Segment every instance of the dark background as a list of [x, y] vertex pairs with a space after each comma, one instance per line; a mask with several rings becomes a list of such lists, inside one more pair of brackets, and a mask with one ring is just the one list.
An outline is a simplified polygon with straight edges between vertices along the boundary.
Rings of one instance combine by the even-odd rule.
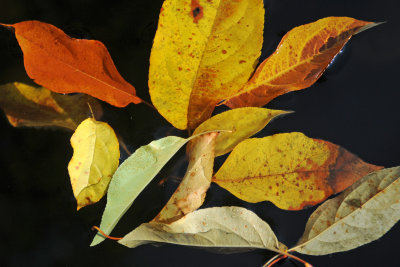
[[[266, 0], [266, 20], [263, 59], [275, 49], [281, 37], [291, 28], [328, 16], [347, 16], [370, 21], [386, 21], [387, 23], [355, 36], [319, 81], [310, 88], [279, 97], [266, 106], [270, 108], [293, 110], [297, 112], [274, 121], [258, 137], [283, 132], [300, 131], [313, 138], [319, 138], [339, 144], [368, 162], [389, 167], [400, 166], [400, 124], [399, 109], [400, 89], [398, 85], [400, 53], [400, 5], [398, 0], [306, 0]], [[99, 225], [106, 200], [77, 212], [67, 172], [67, 165], [72, 155], [69, 139], [72, 133], [55, 129], [15, 129], [8, 124], [4, 115], [0, 111], [0, 217], [0, 266], [244, 266], [260, 266], [275, 254], [260, 250], [240, 254], [223, 255], [197, 249], [168, 245], [157, 247], [146, 245], [131, 250], [108, 240], [92, 249], [89, 245], [95, 233], [89, 229], [94, 225]], [[100, 40], [107, 46], [121, 75], [135, 86], [139, 97], [149, 100], [147, 84], [148, 61], [162, 0], [117, 1], [83, 0], [78, 1], [0, 0], [0, 23], [12, 23], [32, 19], [48, 22], [62, 29], [72, 36]], [[103, 118], [123, 137], [131, 151], [155, 139], [170, 135], [187, 136], [186, 132], [177, 131], [158, 114], [144, 105], [131, 105], [123, 110], [104, 104], [105, 114]], [[177, 185], [176, 177], [182, 177], [186, 166], [184, 155], [181, 151], [163, 170], [137, 200], [115, 229], [112, 235], [121, 237], [140, 224], [153, 218], [165, 203]], [[242, 202], [217, 186], [212, 185], [203, 207], [231, 205], [243, 206], [252, 210], [269, 223], [282, 243], [292, 246], [301, 235], [308, 217], [315, 208], [297, 212], [281, 211], [268, 202], [253, 204]], [[379, 240], [348, 252], [316, 257], [299, 255], [316, 266], [400, 266], [398, 243], [400, 236], [400, 223]], [[23, 69], [23, 57], [12, 33], [0, 28], [0, 84], [17, 81], [33, 84]], [[286, 261], [276, 266], [301, 266], [301, 264]], [[165, 177], [170, 177], [163, 185], [157, 184]]]

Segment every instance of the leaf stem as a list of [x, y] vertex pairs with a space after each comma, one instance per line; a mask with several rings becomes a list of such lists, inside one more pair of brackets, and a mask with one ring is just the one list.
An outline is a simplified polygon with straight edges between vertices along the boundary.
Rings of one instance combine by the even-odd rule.
[[102, 235], [106, 238], [113, 240], [120, 240], [123, 238], [117, 237], [112, 237], [104, 233], [99, 227], [95, 226], [94, 227], [93, 225], [92, 230], [96, 230]]
[[150, 103], [142, 99], [141, 98], [142, 103], [157, 111], [157, 109]]

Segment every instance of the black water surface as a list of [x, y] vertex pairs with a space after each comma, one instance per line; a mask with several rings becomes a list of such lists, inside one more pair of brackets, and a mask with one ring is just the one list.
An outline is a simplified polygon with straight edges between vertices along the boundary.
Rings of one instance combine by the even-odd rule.
[[[295, 92], [279, 97], [266, 106], [270, 108], [293, 110], [297, 112], [275, 121], [257, 136], [264, 136], [283, 132], [300, 131], [313, 138], [320, 138], [341, 145], [368, 162], [389, 167], [400, 166], [400, 89], [399, 85], [400, 39], [399, 0], [306, 0], [266, 0], [266, 19], [263, 58], [267, 57], [275, 48], [282, 36], [293, 27], [328, 16], [347, 16], [370, 21], [386, 21], [387, 23], [355, 36], [319, 81], [309, 89]], [[271, 257], [272, 253], [259, 250], [243, 254], [221, 255], [202, 250], [170, 245], [155, 247], [148, 245], [129, 249], [107, 240], [97, 247], [88, 247], [94, 235], [90, 228], [99, 224], [106, 200], [77, 212], [66, 167], [72, 155], [72, 150], [69, 144], [70, 132], [52, 129], [15, 129], [8, 124], [4, 115], [0, 111], [0, 266], [260, 266]], [[89, 0], [74, 1], [37, 0], [0, 0], [0, 23], [11, 23], [33, 19], [53, 24], [75, 37], [101, 40], [108, 48], [122, 76], [135, 85], [139, 97], [149, 100], [147, 84], [148, 60], [162, 0], [129, 0], [121, 1]], [[106, 121], [124, 138], [131, 151], [155, 139], [170, 135], [186, 136], [186, 132], [176, 130], [154, 111], [143, 105], [131, 105], [123, 110], [104, 104]], [[307, 219], [313, 209], [297, 212], [281, 211], [269, 203], [249, 204], [237, 199], [216, 185], [212, 185], [204, 206], [238, 205], [251, 209], [270, 224], [280, 240], [290, 246], [300, 237]], [[157, 183], [164, 177], [181, 176], [185, 169], [184, 153], [180, 152], [162, 171], [155, 180], [140, 196], [112, 234], [120, 237], [140, 224], [154, 217], [177, 185], [173, 178], [162, 186]], [[379, 240], [349, 252], [317, 257], [301, 256], [316, 266], [400, 266], [397, 247], [400, 236], [400, 223]], [[17, 81], [33, 84], [24, 71], [22, 54], [12, 34], [1, 27], [0, 32], [0, 84]], [[289, 260], [276, 266], [302, 266]]]

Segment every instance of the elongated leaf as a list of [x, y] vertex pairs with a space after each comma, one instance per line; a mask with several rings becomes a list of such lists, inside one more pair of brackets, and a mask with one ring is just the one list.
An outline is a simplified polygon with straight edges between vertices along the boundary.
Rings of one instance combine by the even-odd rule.
[[99, 119], [102, 115], [102, 110], [101, 106], [96, 99], [86, 95], [61, 95], [53, 93], [47, 89], [42, 87], [34, 87], [21, 83], [14, 82], [0, 86], [0, 106], [5, 113], [10, 123], [15, 127], [21, 127], [25, 126], [30, 127], [55, 126], [75, 130], [78, 125], [84, 120], [91, 115], [88, 104], [90, 104], [95, 115]]
[[306, 88], [315, 83], [325, 70], [333, 59], [350, 39], [352, 35], [376, 25], [375, 23], [367, 22], [345, 17], [328, 17], [309, 24], [303, 25], [295, 28], [290, 31], [284, 36], [275, 52], [260, 65], [251, 79], [236, 95], [228, 99], [225, 104], [232, 108], [248, 106], [262, 106], [266, 104], [274, 98], [285, 93]]
[[291, 249], [304, 254], [315, 255], [321, 255], [350, 250], [376, 240], [386, 233], [396, 223], [400, 220], [400, 207], [399, 203], [400, 185], [400, 167], [395, 167], [374, 172], [366, 176], [335, 198], [329, 200], [322, 204], [311, 216], [306, 226], [305, 232], [295, 248]]
[[153, 222], [142, 224], [118, 242], [124, 245], [133, 248], [143, 244], [158, 242], [192, 246], [211, 247], [240, 248], [259, 248], [268, 249], [276, 251], [283, 247], [278, 241], [275, 235], [267, 223], [260, 219], [257, 215], [250, 211], [240, 207], [216, 207], [196, 211], [189, 214], [177, 221], [170, 224], [162, 224]]
[[[223, 129], [232, 132], [221, 132], [217, 137], [215, 149], [215, 156], [219, 156], [229, 152], [239, 143], [263, 129], [271, 120], [283, 114], [291, 113], [289, 111], [275, 110], [259, 108], [250, 107], [246, 108], [241, 108], [227, 111], [216, 115], [204, 122], [198, 127], [196, 129], [193, 134], [201, 133], [202, 132]], [[189, 149], [192, 145], [193, 141], [188, 144]]]
[[112, 176], [118, 167], [120, 154], [118, 140], [112, 128], [106, 123], [97, 121], [90, 118], [84, 121], [80, 124], [71, 138], [71, 144], [74, 150], [74, 154], [68, 166], [68, 169], [74, 194], [78, 204], [77, 208], [78, 210], [83, 207], [97, 202], [105, 195]]
[[248, 139], [237, 145], [218, 172], [214, 175], [213, 181], [239, 198], [249, 202], [258, 202], [268, 200], [272, 202], [281, 209], [297, 210], [320, 203], [331, 195], [342, 191], [367, 174], [381, 168], [364, 162], [341, 147], [322, 140], [308, 138], [303, 133], [286, 133], [260, 138]]
[[[122, 163], [115, 173], [113, 177], [108, 190], [106, 207], [101, 220], [100, 228], [105, 234], [110, 234], [117, 223], [129, 208], [140, 193], [145, 188], [161, 169], [182, 146], [188, 141], [196, 136], [186, 139], [174, 136], [170, 136], [154, 141], [149, 144], [138, 149], [127, 159]], [[103, 241], [104, 237], [97, 234], [91, 244], [92, 247]]]
[[213, 132], [196, 138], [192, 140], [193, 144], [192, 148], [188, 150], [189, 160], [189, 166], [183, 179], [179, 186], [160, 213], [152, 221], [163, 223], [170, 223], [179, 219], [185, 215], [199, 208], [203, 204], [206, 193], [211, 183], [211, 179], [213, 172], [215, 141], [219, 133]]
[[152, 102], [159, 112], [171, 123], [179, 129], [194, 129], [202, 122], [209, 118], [216, 104], [221, 100], [236, 93], [249, 78], [261, 53], [264, 19], [263, 0], [247, 0], [239, 1], [217, 0], [210, 1], [206, 0], [165, 0], [160, 14], [157, 31], [154, 41], [150, 59], [149, 86]]
[[141, 99], [136, 97], [134, 87], [124, 80], [116, 69], [112, 60], [106, 48], [101, 42], [94, 40], [85, 40], [72, 38], [68, 36], [61, 30], [52, 25], [37, 21], [25, 21], [11, 25], [1, 24], [3, 26], [14, 29], [17, 40], [24, 54], [24, 62], [27, 73], [37, 83], [55, 92], [62, 93], [85, 93], [107, 102], [112, 105], [119, 107], [123, 107], [131, 103], [140, 103]]

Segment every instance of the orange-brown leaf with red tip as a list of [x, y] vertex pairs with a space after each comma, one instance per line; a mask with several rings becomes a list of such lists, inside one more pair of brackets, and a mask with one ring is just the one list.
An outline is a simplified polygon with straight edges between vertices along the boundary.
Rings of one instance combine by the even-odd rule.
[[288, 32], [283, 38], [274, 53], [262, 62], [249, 82], [235, 95], [226, 100], [225, 104], [230, 107], [235, 108], [249, 106], [263, 106], [278, 96], [286, 93], [292, 91], [304, 89], [315, 83], [325, 70], [333, 59], [354, 34], [377, 25], [376, 23], [368, 22], [346, 17], [328, 17], [314, 22], [297, 27]]

